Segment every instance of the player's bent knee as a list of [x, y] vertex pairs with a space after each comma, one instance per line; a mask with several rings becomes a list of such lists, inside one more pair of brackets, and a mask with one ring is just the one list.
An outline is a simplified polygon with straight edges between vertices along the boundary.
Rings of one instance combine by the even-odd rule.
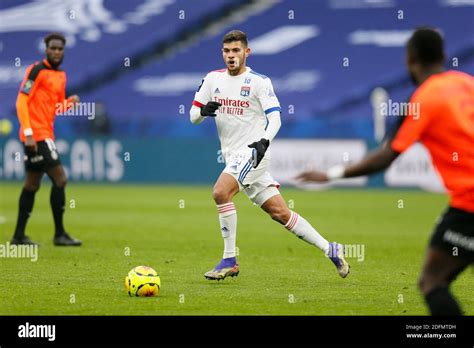
[[67, 180], [65, 177], [55, 181], [55, 185], [60, 188], [64, 188], [67, 184]]
[[66, 186], [67, 182], [67, 178], [65, 176], [61, 176], [56, 178], [51, 178], [53, 182], [54, 186], [55, 186], [59, 188], [64, 188]]
[[218, 204], [228, 203], [231, 197], [230, 193], [226, 190], [222, 188], [219, 186], [215, 186], [212, 193], [213, 198], [217, 205]]
[[438, 275], [437, 274], [433, 274], [429, 272], [423, 272], [420, 277], [418, 281], [418, 287], [422, 294], [426, 296], [428, 294], [434, 289], [439, 287], [448, 286], [449, 282]]
[[33, 192], [37, 192], [39, 190], [40, 186], [40, 184], [29, 183], [25, 183], [24, 188], [27, 191]]

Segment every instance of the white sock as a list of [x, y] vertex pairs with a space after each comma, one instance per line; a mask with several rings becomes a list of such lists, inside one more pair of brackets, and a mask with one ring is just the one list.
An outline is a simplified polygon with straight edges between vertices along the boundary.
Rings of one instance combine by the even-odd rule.
[[237, 220], [237, 216], [236, 209], [234, 203], [230, 202], [225, 204], [217, 205], [218, 210], [222, 236], [224, 240], [224, 249], [223, 258], [228, 258], [236, 256], [236, 238]]
[[298, 237], [322, 250], [326, 255], [329, 250], [329, 242], [316, 231], [307, 220], [300, 216], [295, 212], [291, 211], [290, 220], [285, 224], [285, 228], [294, 233]]

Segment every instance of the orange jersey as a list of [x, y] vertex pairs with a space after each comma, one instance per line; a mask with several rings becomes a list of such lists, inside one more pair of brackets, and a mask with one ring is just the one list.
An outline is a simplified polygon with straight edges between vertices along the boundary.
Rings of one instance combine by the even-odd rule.
[[415, 142], [420, 141], [428, 150], [432, 158], [433, 164], [440, 174], [451, 197], [450, 206], [474, 213], [474, 77], [465, 73], [454, 71], [448, 71], [431, 76], [418, 87], [409, 102], [419, 104], [419, 111], [418, 115], [408, 114], [391, 144], [393, 151], [403, 152]]
[[[46, 59], [29, 66], [26, 71], [25, 76], [21, 84], [19, 95], [17, 101], [17, 111], [21, 126], [20, 131], [20, 140], [25, 141], [24, 129], [31, 128], [33, 132], [33, 137], [37, 142], [49, 138], [54, 139], [54, 121], [59, 105], [66, 103], [65, 102], [66, 73], [61, 70], [52, 68]], [[27, 110], [22, 110], [22, 105], [20, 102], [22, 95], [27, 95]]]

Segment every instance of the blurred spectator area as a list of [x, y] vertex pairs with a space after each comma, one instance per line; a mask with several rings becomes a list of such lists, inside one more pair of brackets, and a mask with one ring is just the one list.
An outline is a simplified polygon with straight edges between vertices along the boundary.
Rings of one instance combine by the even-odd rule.
[[[94, 135], [173, 137], [216, 137], [214, 123], [206, 122], [197, 128], [188, 121], [188, 112], [195, 91], [208, 71], [224, 67], [220, 53], [222, 36], [231, 29], [238, 28], [248, 33], [252, 52], [247, 65], [271, 78], [282, 106], [283, 126], [279, 136], [295, 138], [355, 138], [372, 139], [374, 134], [370, 96], [375, 87], [384, 87], [393, 101], [406, 101], [413, 89], [406, 74], [404, 62], [404, 46], [413, 28], [423, 25], [437, 26], [442, 32], [447, 42], [448, 68], [474, 73], [474, 2], [454, 0], [324, 0], [272, 1], [212, 0], [200, 1], [178, 0], [101, 0], [39, 0], [35, 1], [1, 0], [0, 5], [0, 119], [12, 119], [16, 131], [15, 99], [26, 66], [42, 58], [44, 49], [42, 39], [49, 31], [60, 31], [66, 35], [68, 42], [63, 68], [68, 73], [68, 92], [79, 94], [83, 102], [96, 102], [97, 117], [93, 120], [78, 117], [74, 119], [58, 118], [56, 125], [58, 132], [64, 136]], [[387, 125], [395, 122], [387, 117]]]

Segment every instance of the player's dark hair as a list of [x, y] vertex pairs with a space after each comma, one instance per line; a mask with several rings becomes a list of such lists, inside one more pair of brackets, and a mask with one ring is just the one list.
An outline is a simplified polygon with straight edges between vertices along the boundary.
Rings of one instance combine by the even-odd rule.
[[426, 27], [422, 27], [416, 29], [409, 40], [407, 46], [408, 51], [414, 59], [422, 65], [426, 66], [429, 65], [443, 63], [445, 58], [444, 51], [444, 44], [442, 36], [435, 28]]
[[222, 43], [228, 43], [236, 41], [239, 41], [243, 43], [246, 48], [248, 46], [248, 42], [247, 35], [243, 32], [239, 30], [233, 30], [224, 35]]
[[65, 46], [66, 42], [66, 38], [60, 33], [58, 33], [54, 32], [56, 33], [51, 33], [47, 35], [44, 39], [44, 44], [45, 42], [46, 47], [48, 47], [50, 41], [53, 40], [61, 40]]

